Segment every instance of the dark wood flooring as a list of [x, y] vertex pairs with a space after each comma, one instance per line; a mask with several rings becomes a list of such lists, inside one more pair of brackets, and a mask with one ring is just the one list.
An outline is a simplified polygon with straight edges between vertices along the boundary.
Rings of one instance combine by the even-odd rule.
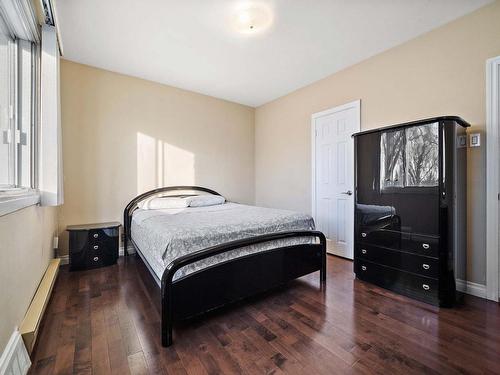
[[454, 309], [440, 309], [405, 298], [354, 279], [351, 262], [328, 256], [328, 285], [323, 289], [319, 288], [318, 275], [314, 274], [293, 282], [289, 286], [237, 305], [176, 326], [174, 330], [174, 345], [169, 348], [161, 348], [159, 316], [137, 275], [135, 259], [130, 256], [126, 262], [121, 258], [118, 265], [96, 270], [70, 273], [64, 266], [58, 278], [41, 330], [33, 356], [32, 374], [99, 374], [103, 373], [128, 374], [215, 374], [262, 373], [319, 374], [360, 373], [371, 374], [500, 373], [500, 309], [498, 304], [467, 296], [465, 306]]

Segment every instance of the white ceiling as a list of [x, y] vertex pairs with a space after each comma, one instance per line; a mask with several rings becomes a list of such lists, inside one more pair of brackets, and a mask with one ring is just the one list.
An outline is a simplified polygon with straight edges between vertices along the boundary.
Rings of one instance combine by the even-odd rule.
[[58, 18], [66, 59], [129, 75], [146, 79], [252, 106], [258, 106], [433, 29], [491, 2], [487, 0], [286, 0], [263, 1], [273, 10], [273, 23], [267, 30], [253, 35], [237, 33], [231, 25], [234, 9], [242, 1], [232, 0], [57, 0]]

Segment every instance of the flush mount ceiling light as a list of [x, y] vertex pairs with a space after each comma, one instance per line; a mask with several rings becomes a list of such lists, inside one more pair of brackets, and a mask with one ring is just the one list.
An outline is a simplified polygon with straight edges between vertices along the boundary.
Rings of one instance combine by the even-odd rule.
[[233, 29], [239, 33], [250, 34], [258, 33], [268, 28], [272, 23], [273, 19], [271, 9], [264, 3], [251, 2], [242, 4], [235, 9], [231, 20]]

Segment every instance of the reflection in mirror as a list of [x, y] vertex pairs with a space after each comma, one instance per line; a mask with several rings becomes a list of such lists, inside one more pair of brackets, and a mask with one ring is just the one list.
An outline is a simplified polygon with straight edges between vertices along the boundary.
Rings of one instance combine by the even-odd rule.
[[439, 161], [438, 152], [439, 148], [438, 123], [431, 123], [429, 124], [411, 127], [401, 130], [382, 132], [380, 140], [380, 184], [381, 190], [392, 188], [417, 187], [430, 187], [438, 185], [439, 171]]
[[380, 156], [381, 171], [380, 178], [380, 185], [382, 190], [393, 187], [403, 187], [403, 163], [404, 139], [404, 130], [397, 130], [399, 131], [385, 132], [381, 133], [380, 148], [381, 151]]
[[428, 125], [417, 126], [406, 129], [406, 186], [417, 187], [434, 186], [438, 186], [439, 168], [438, 164], [439, 160], [438, 153], [439, 148], [438, 123], [426, 124]]

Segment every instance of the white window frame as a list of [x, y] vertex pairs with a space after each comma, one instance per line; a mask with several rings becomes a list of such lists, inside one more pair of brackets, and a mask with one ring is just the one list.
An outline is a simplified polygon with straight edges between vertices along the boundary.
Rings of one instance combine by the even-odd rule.
[[[12, 97], [10, 105], [11, 118], [8, 130], [12, 144], [10, 152], [12, 159], [9, 163], [9, 178], [8, 185], [0, 187], [0, 217], [26, 207], [40, 203], [40, 194], [36, 188], [37, 152], [36, 142], [37, 138], [37, 122], [39, 81], [38, 77], [39, 55], [36, 44], [32, 44], [31, 51], [31, 61], [27, 62], [19, 58], [19, 53], [32, 42], [22, 41], [14, 36], [12, 19], [5, 19], [6, 15], [5, 9], [0, 9], [4, 20], [13, 40], [11, 65], [13, 81], [12, 88]], [[21, 135], [22, 124], [26, 131], [26, 145], [29, 149], [28, 153], [20, 147]], [[20, 163], [19, 156], [21, 152], [26, 158], [29, 153], [29, 158], [26, 163]], [[24, 110], [23, 113], [19, 113], [19, 109], [26, 109], [19, 102], [30, 107], [28, 111]], [[30, 79], [28, 83], [20, 81], [20, 77]], [[20, 43], [24, 44], [23, 48], [19, 48]]]
[[[7, 184], [0, 186], [0, 189], [13, 187], [15, 183], [15, 152], [14, 145], [16, 117], [16, 74], [16, 45], [15, 38], [10, 34], [6, 24], [0, 19], [1, 24], [0, 27], [1, 28], [0, 32], [7, 35], [9, 39], [7, 43], [8, 65], [6, 71], [8, 71], [8, 89], [6, 115], [5, 121], [7, 124], [7, 129], [2, 125], [1, 134], [1, 141], [4, 146], [7, 146], [7, 157], [8, 161], [6, 170]], [[1, 165], [4, 166], [5, 159]]]

